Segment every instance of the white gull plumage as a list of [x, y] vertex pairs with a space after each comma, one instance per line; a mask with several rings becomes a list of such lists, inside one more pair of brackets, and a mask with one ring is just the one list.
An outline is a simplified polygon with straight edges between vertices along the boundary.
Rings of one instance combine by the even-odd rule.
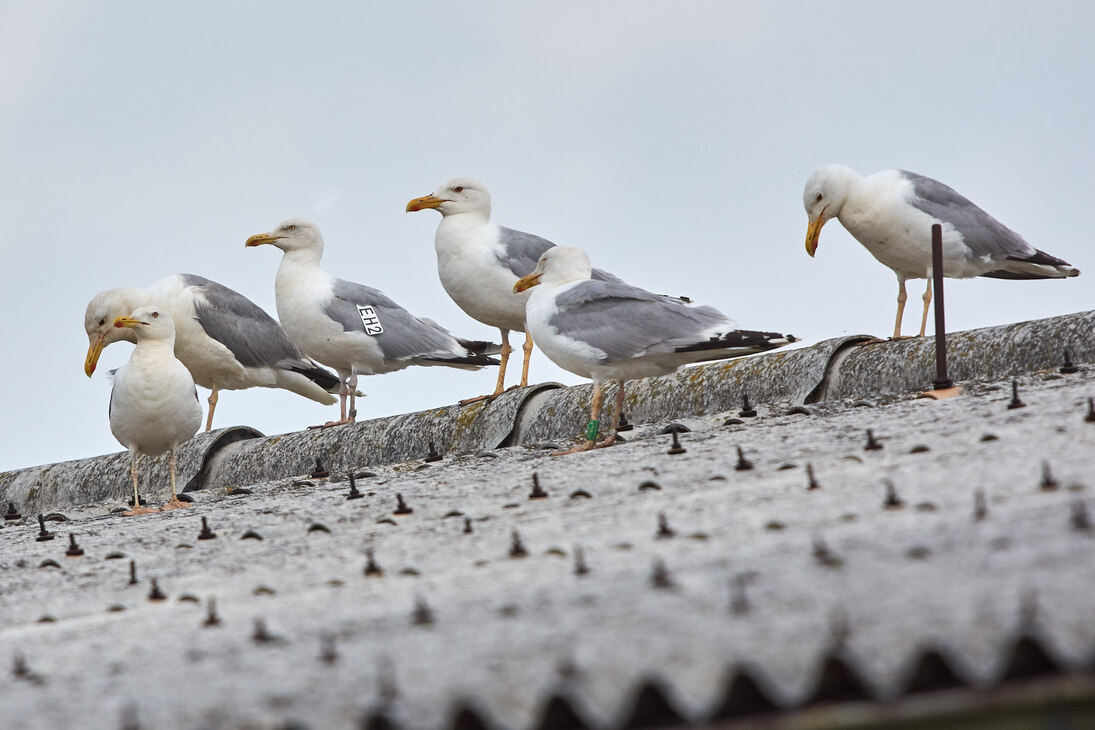
[[143, 514], [138, 491], [138, 460], [141, 455], [155, 456], [167, 452], [169, 456], [171, 499], [166, 508], [185, 506], [176, 496], [176, 447], [191, 438], [201, 425], [202, 412], [191, 373], [174, 354], [175, 329], [170, 313], [155, 306], [137, 308], [131, 315], [114, 318], [110, 326], [135, 332], [137, 343], [128, 361], [114, 372], [109, 409], [109, 420], [112, 433], [130, 452], [130, 469], [134, 492], [133, 514]]
[[1008, 279], [1065, 278], [1081, 273], [1067, 262], [1040, 251], [949, 186], [930, 178], [903, 170], [886, 170], [864, 177], [844, 165], [829, 165], [814, 172], [806, 183], [802, 200], [809, 217], [806, 250], [813, 257], [823, 224], [834, 217], [879, 261], [894, 271], [899, 282], [898, 305], [894, 336], [899, 337], [906, 298], [905, 283], [906, 279], [927, 278], [920, 334], [924, 335], [931, 294], [932, 259], [931, 228], [934, 223], [942, 224], [944, 276], [958, 278], [982, 277]]
[[[533, 347], [533, 339], [526, 329], [524, 316], [528, 294], [515, 294], [513, 287], [517, 280], [534, 270], [541, 255], [556, 244], [538, 236], [504, 227], [491, 222], [491, 197], [484, 184], [472, 178], [460, 177], [443, 184], [433, 194], [413, 199], [405, 206], [408, 212], [435, 209], [443, 215], [435, 234], [438, 273], [443, 287], [456, 304], [471, 317], [485, 324], [499, 328], [502, 342], [501, 363], [494, 396], [503, 392], [505, 373], [511, 349], [507, 340], [510, 331], [526, 331], [521, 386], [527, 386], [529, 361]], [[593, 278], [600, 280], [617, 280], [610, 273], [594, 270]]]
[[135, 329], [113, 327], [115, 317], [128, 315], [140, 306], [155, 305], [171, 315], [175, 324], [175, 355], [190, 371], [197, 384], [211, 390], [206, 428], [210, 431], [219, 391], [257, 387], [286, 389], [326, 405], [334, 404], [335, 398], [329, 391], [338, 386], [338, 377], [305, 356], [274, 319], [245, 296], [216, 282], [192, 274], [176, 274], [164, 278], [145, 288], [122, 287], [100, 292], [89, 303], [85, 312], [85, 330], [89, 339], [89, 348], [85, 363], [85, 373], [90, 377], [104, 348], [119, 339], [136, 343]]
[[[397, 371], [412, 365], [432, 366], [441, 365], [471, 370], [499, 363], [486, 355], [499, 347], [491, 343], [460, 340], [431, 320], [415, 317], [377, 289], [338, 278], [320, 268], [324, 245], [320, 231], [314, 223], [300, 219], [289, 219], [272, 231], [252, 236], [246, 242], [247, 246], [274, 245], [284, 253], [275, 280], [276, 307], [283, 327], [307, 355], [337, 370], [341, 381], [341, 418], [329, 425], [354, 422], [357, 376]], [[346, 408], [347, 395], [350, 403], [349, 413]]]
[[[652, 293], [619, 281], [599, 281], [591, 279], [591, 266], [587, 255], [577, 247], [557, 246], [545, 251], [534, 270], [515, 284], [516, 292], [535, 287], [528, 300], [526, 322], [535, 342], [550, 359], [564, 369], [593, 380], [594, 390], [591, 419], [586, 441], [574, 451], [614, 444], [624, 395], [625, 380], [669, 374], [686, 364], [742, 356], [775, 348], [796, 341], [793, 336], [769, 332], [737, 330], [732, 321], [711, 306], [690, 307], [680, 299]], [[610, 432], [605, 441], [596, 442], [602, 396], [601, 383], [613, 379], [620, 381]]]

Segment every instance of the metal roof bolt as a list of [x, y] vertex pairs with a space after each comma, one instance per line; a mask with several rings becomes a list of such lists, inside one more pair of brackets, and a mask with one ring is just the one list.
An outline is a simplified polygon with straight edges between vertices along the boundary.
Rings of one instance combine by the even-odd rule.
[[574, 547], [574, 574], [580, 576], [587, 575], [590, 571], [584, 557], [584, 551], [579, 547]]
[[510, 558], [522, 558], [527, 557], [528, 553], [522, 542], [521, 538], [518, 531], [514, 529], [511, 534], [511, 545], [508, 553]]
[[658, 512], [658, 527], [656, 535], [656, 539], [665, 539], [674, 537], [676, 533], [669, 525], [666, 517], [664, 513]]
[[1079, 499], [1072, 503], [1071, 522], [1073, 528], [1078, 531], [1087, 532], [1091, 530], [1091, 522], [1087, 508], [1085, 503]]
[[9, 501], [8, 505], [8, 509], [4, 516], [4, 520], [9, 521], [13, 521], [21, 519], [22, 515], [18, 511], [15, 506], [14, 503]]
[[731, 613], [738, 615], [743, 615], [748, 613], [751, 608], [746, 591], [748, 580], [748, 575], [743, 573], [735, 576], [731, 583], [731, 591], [732, 595], [730, 607]]
[[269, 632], [263, 618], [256, 618], [253, 625], [252, 640], [257, 643], [268, 643], [273, 642], [277, 639]]
[[420, 596], [416, 600], [412, 615], [412, 624], [418, 626], [428, 626], [433, 624], [435, 620], [433, 613], [425, 599]]
[[393, 513], [397, 515], [405, 515], [413, 513], [413, 509], [407, 506], [401, 493], [396, 493], [397, 501], [397, 506]]
[[1095, 423], [1095, 398], [1088, 398], [1088, 410], [1084, 420], [1089, 423]]
[[984, 491], [979, 489], [974, 492], [974, 509], [973, 516], [975, 521], [983, 521], [987, 516], [987, 502]]
[[383, 576], [384, 572], [382, 568], [375, 561], [373, 549], [371, 547], [365, 549], [367, 561], [364, 571], [364, 575], [370, 577], [378, 577]]
[[65, 554], [70, 557], [76, 557], [84, 555], [84, 551], [77, 543], [74, 533], [70, 533], [70, 544]]
[[868, 451], [881, 450], [884, 446], [874, 438], [873, 433], [871, 429], [867, 429], [867, 442], [864, 448], [864, 450]]
[[201, 519], [202, 524], [202, 528], [198, 536], [197, 540], [207, 540], [214, 539], [218, 536], [208, 527], [207, 519], [204, 515]]
[[17, 680], [26, 680], [40, 684], [42, 683], [42, 677], [31, 671], [26, 662], [26, 658], [21, 654], [15, 654], [15, 658], [11, 666], [11, 674]]
[[363, 493], [358, 490], [354, 474], [350, 471], [349, 476], [349, 485], [350, 487], [349, 491], [345, 496], [346, 501], [363, 498]]
[[337, 661], [339, 657], [336, 644], [335, 637], [331, 635], [325, 635], [321, 638], [322, 646], [319, 660], [326, 664], [333, 664]]
[[329, 472], [323, 464], [320, 458], [316, 456], [315, 461], [315, 467], [310, 476], [315, 479], [325, 478], [329, 477]]
[[808, 478], [807, 490], [815, 490], [820, 488], [820, 484], [816, 481], [812, 464], [807, 463], [806, 467], [806, 471]]
[[651, 584], [655, 589], [671, 589], [675, 587], [673, 581], [663, 560], [659, 558], [654, 561], [650, 578]]
[[1063, 354], [1063, 363], [1059, 369], [1060, 374], [1073, 374], [1079, 372], [1079, 367], [1072, 362], [1070, 352], [1068, 349], [1064, 349]]
[[548, 497], [548, 493], [541, 487], [538, 473], [534, 472], [532, 475], [533, 487], [528, 497], [530, 499], [543, 499]]
[[130, 577], [127, 585], [135, 585], [139, 582], [137, 576], [137, 569], [135, 560], [131, 560], [129, 568]]
[[207, 603], [207, 608], [206, 617], [203, 623], [203, 627], [215, 627], [220, 625], [221, 621], [216, 611], [216, 603], [214, 598], [210, 598]]
[[621, 411], [619, 418], [619, 422], [616, 431], [621, 432], [633, 430], [634, 426], [628, 421], [625, 414]]
[[153, 601], [161, 601], [166, 600], [166, 596], [159, 587], [157, 581], [154, 577], [151, 581], [151, 588], [148, 596], [148, 600]]
[[37, 518], [39, 524], [40, 530], [36, 540], [40, 542], [52, 540], [55, 536], [54, 533], [47, 531], [45, 526], [44, 515], [38, 513]]
[[470, 517], [465, 517], [464, 523], [463, 534], [470, 534], [473, 532], [472, 521]]
[[820, 565], [830, 568], [838, 568], [843, 565], [843, 561], [831, 551], [820, 535], [816, 535], [813, 540], [812, 554], [815, 559]]
[[742, 394], [742, 409], [739, 413], [739, 416], [748, 418], [757, 416], [757, 412], [750, 403], [747, 392], [743, 391]]
[[885, 495], [883, 507], [890, 510], [903, 508], [904, 502], [898, 495], [895, 487], [891, 480], [884, 480], [885, 488]]
[[679, 439], [678, 432], [673, 430], [671, 434], [672, 439], [672, 443], [670, 448], [667, 453], [671, 455], [676, 455], [686, 453], [686, 449], [681, 446]]
[[424, 459], [424, 462], [429, 463], [439, 461], [443, 458], [441, 454], [437, 452], [434, 442], [430, 441], [428, 444], [428, 451], [427, 455]]
[[1019, 399], [1018, 390], [1018, 383], [1017, 379], [1013, 379], [1012, 384], [1012, 398], [1007, 407], [1009, 410], [1021, 408], [1025, 407], [1027, 405]]
[[738, 461], [736, 462], [735, 470], [740, 471], [745, 471], [752, 470], [754, 466], [753, 462], [746, 459], [740, 446], [737, 446]]
[[1048, 461], [1042, 461], [1042, 477], [1039, 485], [1042, 491], [1054, 491], [1058, 489], [1059, 484], [1052, 474], [1050, 468]]

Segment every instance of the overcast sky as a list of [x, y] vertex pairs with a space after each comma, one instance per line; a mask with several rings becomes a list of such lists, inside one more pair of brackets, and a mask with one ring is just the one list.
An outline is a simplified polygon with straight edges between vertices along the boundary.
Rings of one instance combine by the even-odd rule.
[[[638, 285], [717, 306], [745, 327], [791, 332], [810, 342], [856, 333], [890, 334], [895, 307], [896, 279], [834, 221], [823, 230], [816, 260], [804, 253], [803, 182], [820, 165], [838, 161], [866, 173], [898, 166], [948, 182], [1040, 248], [1084, 270], [1080, 279], [1030, 282], [971, 280], [947, 283], [948, 328], [958, 330], [1085, 310], [1095, 306], [1090, 219], [1095, 188], [1094, 3], [1083, 2], [548, 2], [289, 3], [285, 2], [81, 2], [8, 0], [0, 8], [0, 195], [4, 232], [0, 332], [4, 343], [0, 471], [118, 451], [108, 426], [109, 370], [125, 362], [132, 348], [123, 342], [106, 349], [93, 379], [83, 375], [85, 304], [100, 289], [147, 285], [168, 273], [197, 273], [234, 288], [274, 314], [273, 279], [281, 254], [273, 248], [244, 249], [245, 238], [297, 215], [317, 220], [326, 238], [325, 268], [343, 278], [379, 287], [415, 314], [432, 317], [463, 337], [494, 338], [497, 332], [468, 318], [447, 298], [438, 280], [433, 245], [436, 211], [405, 214], [405, 203], [455, 176], [477, 176], [493, 193], [495, 222], [586, 249], [594, 263]], [[362, 380], [360, 419], [425, 409], [491, 390], [496, 373], [418, 368]], [[222, 392], [215, 425], [247, 424], [271, 435], [331, 419], [337, 412], [283, 390]], [[582, 382], [535, 355], [532, 381]], [[905, 331], [915, 330], [921, 283], [913, 282]]]

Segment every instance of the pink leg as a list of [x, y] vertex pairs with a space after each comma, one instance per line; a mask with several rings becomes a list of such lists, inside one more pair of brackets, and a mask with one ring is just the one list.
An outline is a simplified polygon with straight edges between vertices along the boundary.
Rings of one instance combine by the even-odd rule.
[[492, 394], [468, 398], [459, 401], [458, 405], [466, 405], [486, 400], [491, 400], [504, 392], [504, 381], [509, 358], [512, 350], [508, 340], [509, 330], [500, 328], [501, 340], [500, 361], [497, 381], [495, 390]]
[[[602, 394], [600, 386], [598, 382], [594, 380], [593, 387], [593, 393], [591, 413], [591, 424], [598, 423], [602, 400]], [[568, 450], [557, 452], [553, 452], [553, 455], [565, 455], [590, 450], [597, 447], [596, 437], [596, 433], [592, 434], [594, 438], [589, 438], [590, 433], [587, 433], [587, 440], [578, 446]], [[592, 432], [592, 425], [588, 428]]]
[[214, 411], [218, 400], [218, 390], [215, 386], [211, 391], [208, 401], [208, 410], [205, 431], [211, 431]]

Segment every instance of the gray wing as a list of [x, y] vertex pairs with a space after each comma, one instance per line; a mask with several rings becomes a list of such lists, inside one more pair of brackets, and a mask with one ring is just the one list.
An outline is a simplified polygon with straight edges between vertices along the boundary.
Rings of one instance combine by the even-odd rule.
[[359, 307], [372, 307], [383, 333], [372, 335], [387, 359], [399, 360], [407, 358], [467, 354], [452, 334], [432, 321], [415, 317], [379, 290], [363, 285], [335, 278], [333, 284], [334, 295], [325, 307], [325, 314], [340, 324], [344, 331], [365, 333], [366, 329]]
[[717, 310], [709, 306], [689, 307], [679, 300], [651, 293], [619, 281], [597, 281], [590, 280], [574, 287], [557, 296], [555, 302], [559, 311], [550, 319], [550, 324], [563, 334], [591, 345], [606, 353], [606, 362], [618, 361], [646, 352], [672, 352], [709, 340], [709, 330], [716, 327], [723, 334], [734, 330], [732, 322]]
[[902, 170], [898, 171], [912, 182], [915, 196], [910, 202], [916, 208], [942, 221], [950, 223], [963, 237], [965, 243], [975, 256], [1001, 258], [1013, 257], [1026, 259], [1035, 254], [1035, 249], [1019, 235], [1002, 224], [982, 209], [948, 186], [931, 178]]
[[196, 275], [184, 274], [183, 279], [187, 285], [199, 288], [205, 300], [195, 302], [196, 315], [199, 323], [208, 335], [227, 347], [244, 367], [313, 367], [274, 319], [245, 296], [225, 286]]
[[541, 255], [556, 244], [539, 236], [499, 226], [499, 241], [503, 248], [503, 252], [498, 255], [498, 261], [518, 277], [522, 277], [532, 272], [536, 266]]
[[[497, 258], [499, 262], [513, 273], [516, 277], [522, 277], [530, 273], [535, 269], [540, 257], [548, 249], [556, 245], [550, 241], [535, 235], [499, 226], [499, 240], [505, 250]], [[592, 276], [593, 280], [623, 282], [619, 278], [608, 272], [598, 269], [593, 269]]]

